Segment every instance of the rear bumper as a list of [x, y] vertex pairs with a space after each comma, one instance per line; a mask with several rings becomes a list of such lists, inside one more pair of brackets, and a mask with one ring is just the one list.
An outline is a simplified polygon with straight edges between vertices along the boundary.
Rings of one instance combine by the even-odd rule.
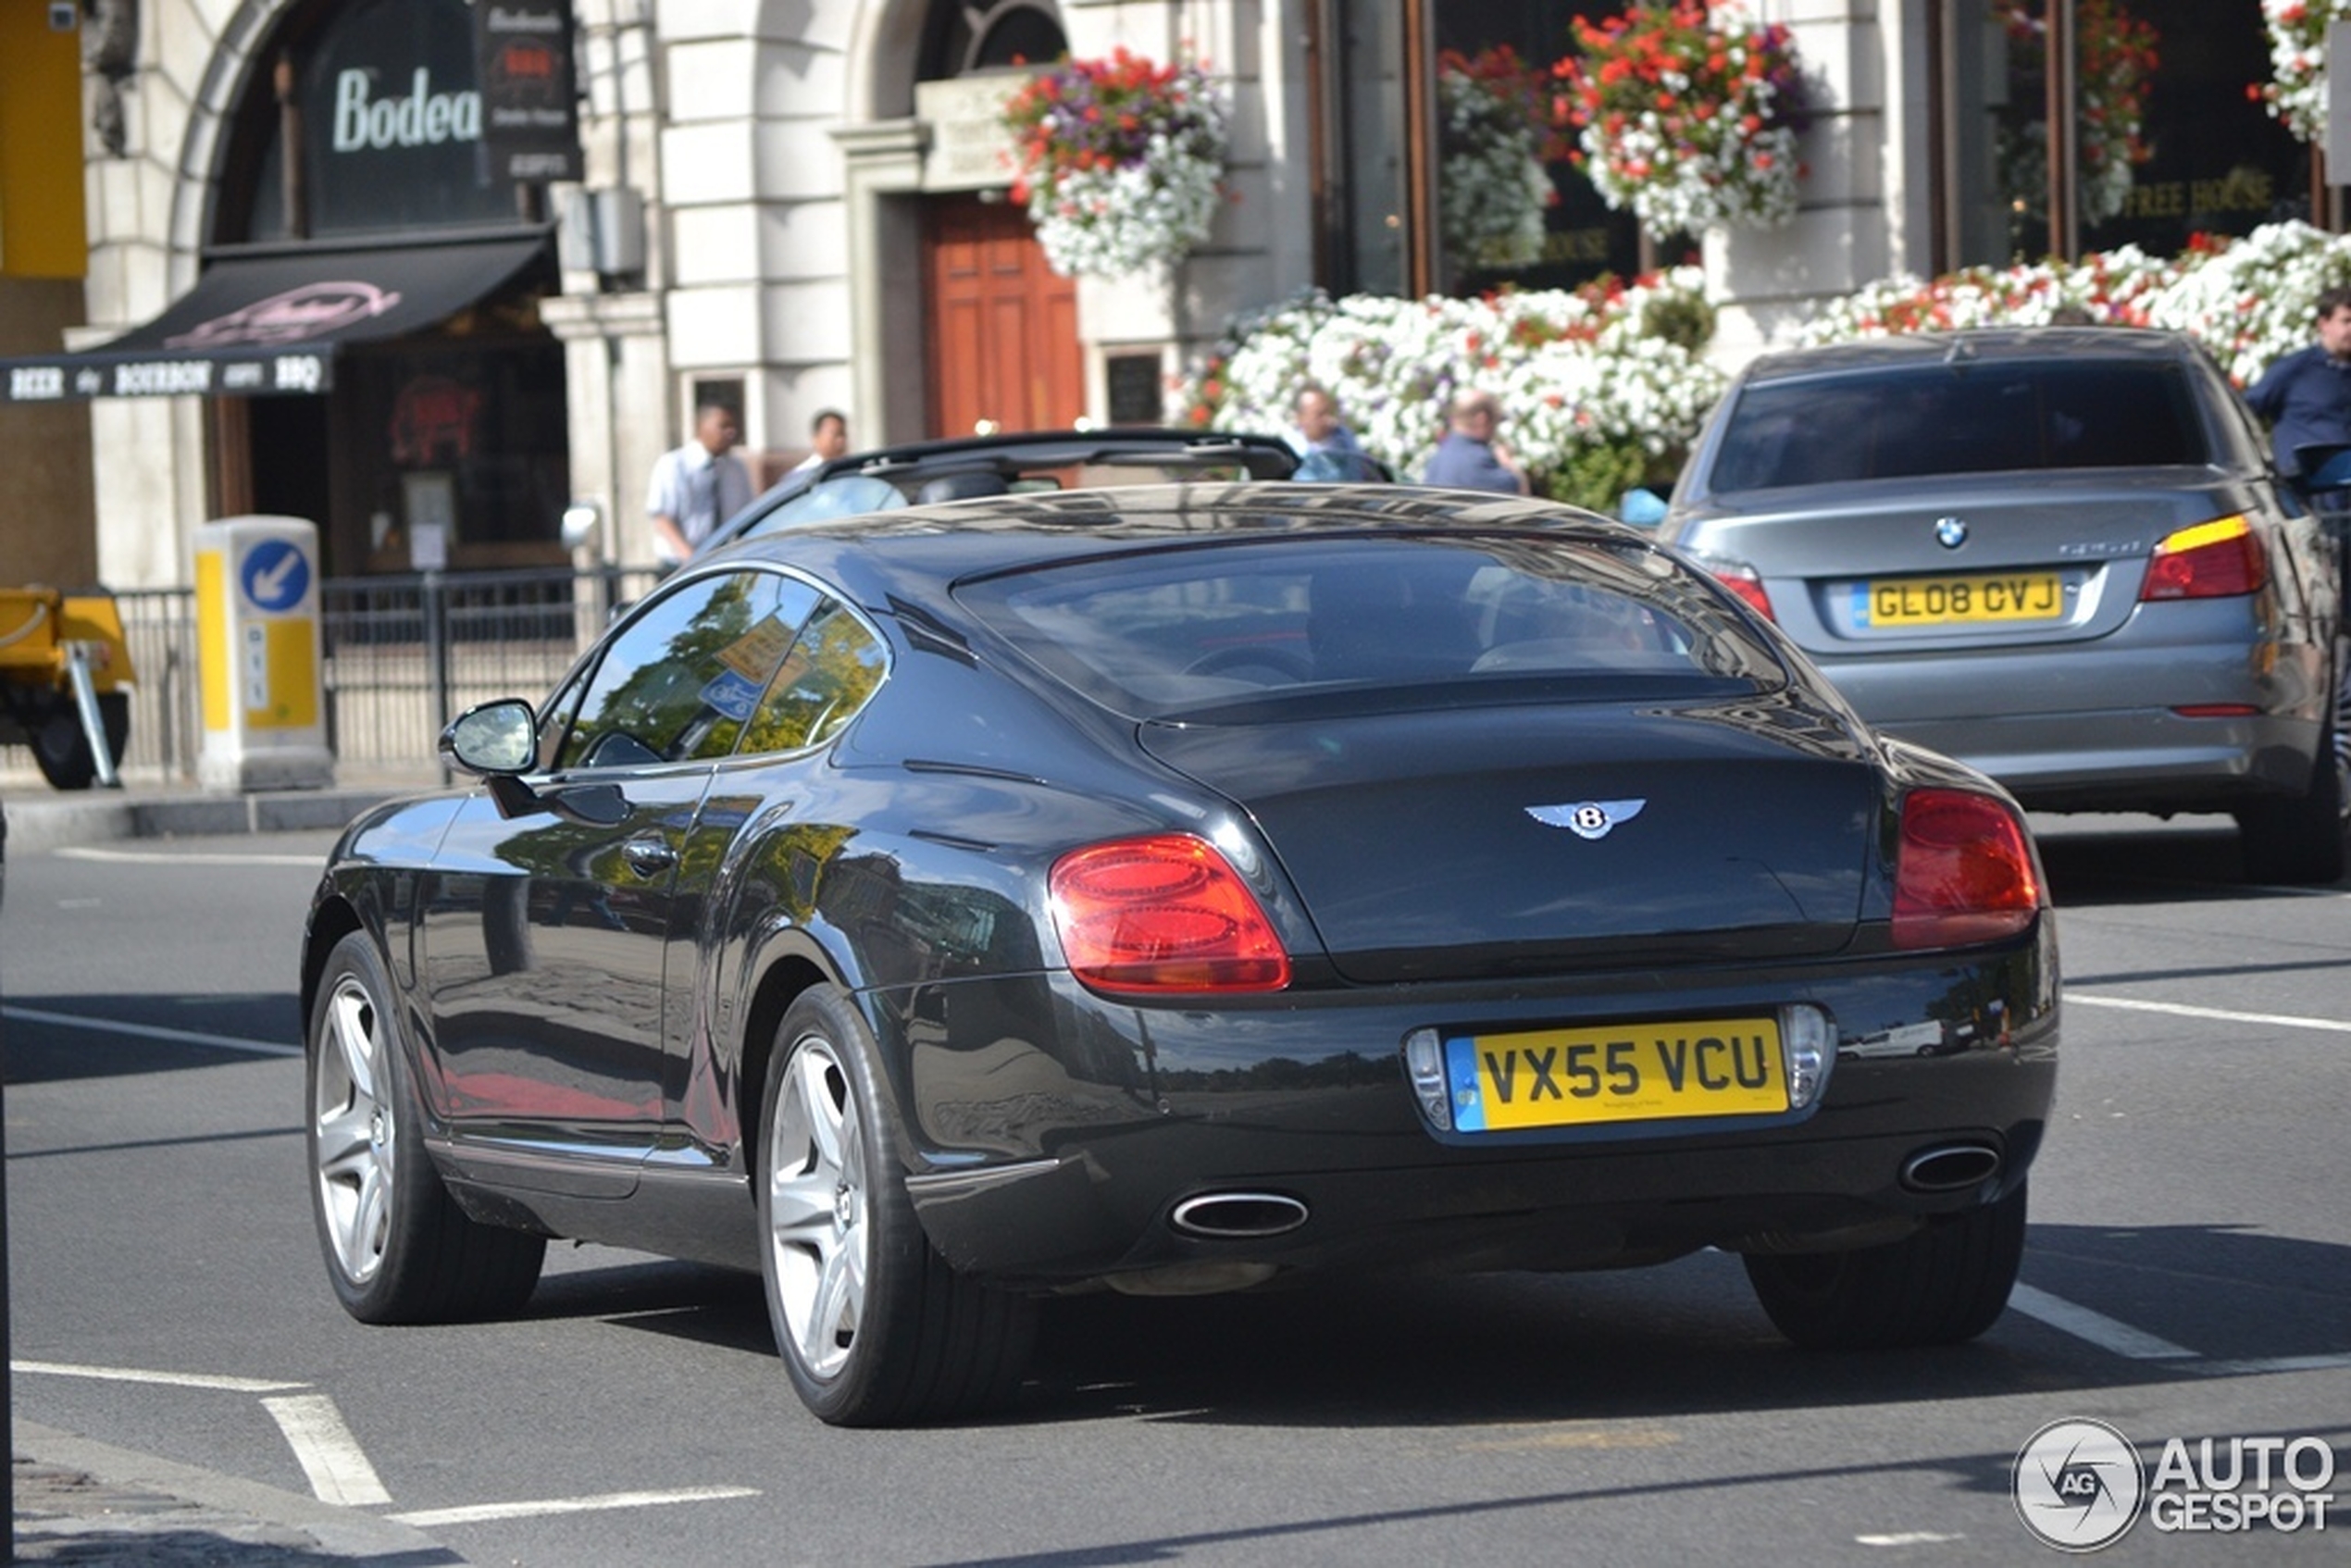
[[[1761, 1250], [1832, 1243], [1992, 1201], [2021, 1180], [2038, 1148], [2054, 1090], [2058, 1037], [2053, 927], [2045, 919], [2032, 939], [1996, 958], [1925, 969], [1914, 960], [1832, 964], [1659, 993], [1622, 985], [1506, 999], [1350, 993], [1246, 1014], [1143, 1013], [1063, 992], [1094, 1068], [1108, 1064], [1113, 1037], [1135, 1052], [1123, 1084], [1092, 1080], [998, 1037], [972, 1052], [950, 1052], [954, 1005], [933, 994], [925, 1012], [949, 1031], [910, 1056], [914, 1141], [930, 1152], [908, 1184], [926, 1233], [958, 1269], [1009, 1285], [1047, 1288], [1151, 1271], [1416, 1266], [1444, 1269], [1585, 1269], [1658, 1261], [1709, 1245]], [[1398, 1052], [1403, 1035], [1436, 1019], [1577, 1020], [1756, 1006], [1768, 1000], [1810, 1000], [1830, 1010], [1842, 1043], [1821, 1105], [1808, 1120], [1757, 1130], [1600, 1139], [1568, 1132], [1505, 1144], [1441, 1138], [1422, 1120]], [[1291, 1219], [1254, 1235], [1202, 1235], [1176, 1222], [1179, 1203], [1213, 1196], [1275, 1200]], [[1957, 1147], [1981, 1151], [1967, 1181], [1946, 1187], [1904, 1180], [1918, 1155]], [[1951, 1026], [1991, 998], [2005, 1027]], [[985, 1127], [984, 1151], [948, 1133]]]
[[1955, 757], [1995, 778], [2030, 808], [2058, 810], [2226, 811], [2248, 798], [2306, 792], [2333, 705], [2329, 648], [2283, 640], [2254, 611], [2254, 600], [2144, 606], [2121, 630], [2095, 641], [1972, 651], [1958, 646], [1815, 656], [1821, 668], [1869, 722], [1883, 730]]
[[2055, 714], [1884, 723], [1885, 731], [1959, 759], [1996, 778], [2031, 810], [2227, 811], [2251, 798], [2305, 793], [2309, 788], [2323, 732], [2317, 720], [2268, 714], [2192, 718], [2164, 709], [2101, 709]]

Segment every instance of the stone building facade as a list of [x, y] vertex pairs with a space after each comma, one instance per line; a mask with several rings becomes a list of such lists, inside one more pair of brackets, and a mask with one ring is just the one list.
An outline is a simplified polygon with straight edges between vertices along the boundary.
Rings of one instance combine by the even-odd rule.
[[[800, 456], [817, 411], [844, 410], [857, 447], [970, 430], [1157, 417], [1156, 391], [1235, 316], [1312, 287], [1398, 293], [1574, 283], [1655, 254], [1564, 168], [1542, 259], [1512, 275], [1459, 264], [1434, 246], [1434, 73], [1445, 56], [1507, 45], [1536, 62], [1565, 50], [1571, 20], [1620, 8], [1598, 0], [570, 0], [561, 45], [577, 110], [576, 143], [554, 178], [513, 177], [467, 139], [483, 112], [461, 37], [503, 0], [106, 0], [84, 8], [128, 43], [83, 77], [88, 256], [82, 318], [63, 343], [96, 367], [118, 336], [188, 310], [200, 283], [273, 279], [287, 266], [321, 286], [373, 289], [335, 307], [376, 310], [322, 366], [317, 389], [261, 387], [262, 367], [166, 395], [170, 380], [87, 401], [91, 562], [118, 589], [185, 583], [194, 529], [219, 515], [286, 512], [319, 522], [328, 575], [568, 563], [558, 523], [568, 503], [592, 502], [601, 519], [587, 549], [603, 559], [648, 560], [644, 477], [707, 399], [738, 408], [752, 454], [771, 476]], [[1787, 228], [1701, 237], [1726, 360], [1748, 355], [1822, 300], [1897, 271], [1926, 273], [2047, 245], [2028, 198], [2000, 183], [2001, 121], [2033, 106], [2014, 77], [2019, 7], [1990, 0], [1750, 0], [1752, 12], [1792, 28], [1810, 81], [1802, 209]], [[1232, 194], [1209, 242], [1169, 278], [1066, 280], [1050, 273], [1015, 203], [994, 106], [1030, 62], [1117, 49], [1204, 61], [1234, 105]], [[2307, 159], [2224, 78], [2260, 69], [2258, 0], [2140, 0], [2137, 9], [2206, 43], [2178, 71], [2165, 170], [2142, 169], [2141, 187], [2249, 192], [2239, 211], [2126, 211], [2090, 231], [2155, 246], [2307, 208]], [[23, 409], [0, 406], [0, 453], [39, 442]], [[22, 551], [28, 529], [81, 522], [0, 516], [0, 553]], [[391, 294], [442, 314], [408, 323], [381, 303]]]

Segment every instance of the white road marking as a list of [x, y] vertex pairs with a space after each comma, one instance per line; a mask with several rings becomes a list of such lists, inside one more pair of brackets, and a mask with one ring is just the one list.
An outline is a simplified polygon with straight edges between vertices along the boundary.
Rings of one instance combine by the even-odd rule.
[[2351, 1352], [2215, 1361], [2199, 1369], [2215, 1375], [2250, 1376], [2351, 1369]]
[[87, 1379], [136, 1383], [200, 1389], [265, 1394], [309, 1388], [305, 1382], [273, 1381], [222, 1375], [183, 1374], [110, 1366], [71, 1364], [13, 1359], [9, 1364], [13, 1373], [76, 1377]]
[[56, 857], [113, 864], [211, 865], [278, 865], [322, 869], [326, 860], [324, 853], [297, 855], [289, 853], [146, 851], [88, 846], [61, 846], [52, 852]]
[[2133, 1360], [2197, 1360], [2197, 1353], [2088, 1309], [2077, 1305], [2020, 1282], [2014, 1286], [2008, 1305], [2026, 1315], [2116, 1355]]
[[2082, 993], [2069, 989], [2062, 994], [2065, 1004], [2161, 1014], [2175, 1016], [2220, 1022], [2265, 1025], [2351, 1034], [2351, 1022], [2302, 1015], [2257, 1013]]
[[12, 1006], [0, 1006], [0, 1018], [101, 1031], [186, 1044], [203, 1045], [264, 1055], [299, 1057], [304, 1053], [302, 1046], [257, 1040], [113, 1020], [94, 1018]]
[[1864, 1535], [1854, 1537], [1858, 1544], [1879, 1547], [1899, 1547], [1952, 1543], [1966, 1539], [1965, 1535], [1919, 1531], [1908, 1531], [1883, 1534]]
[[622, 1510], [758, 1496], [758, 1488], [727, 1486], [713, 1486], [664, 1491], [624, 1492], [578, 1498], [479, 1505], [398, 1513], [385, 1516], [398, 1523], [426, 1528], [591, 1512]]
[[330, 1396], [313, 1394], [266, 1398], [261, 1402], [280, 1426], [321, 1502], [356, 1508], [389, 1503], [392, 1499]]

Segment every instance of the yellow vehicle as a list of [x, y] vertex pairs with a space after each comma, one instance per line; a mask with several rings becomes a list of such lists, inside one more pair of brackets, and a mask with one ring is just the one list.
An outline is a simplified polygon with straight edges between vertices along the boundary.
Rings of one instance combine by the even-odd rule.
[[102, 591], [70, 593], [36, 586], [0, 589], [0, 742], [30, 746], [44, 778], [60, 790], [119, 786], [118, 767], [127, 744], [133, 669], [118, 609], [112, 596]]

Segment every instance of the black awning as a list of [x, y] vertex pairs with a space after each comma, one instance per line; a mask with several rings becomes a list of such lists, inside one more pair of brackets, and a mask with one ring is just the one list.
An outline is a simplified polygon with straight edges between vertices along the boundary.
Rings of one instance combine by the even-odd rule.
[[318, 247], [224, 257], [208, 264], [193, 287], [155, 318], [103, 345], [77, 352], [0, 358], [0, 403], [45, 403], [125, 396], [309, 394], [331, 389], [334, 351], [342, 344], [401, 336], [429, 328], [495, 291], [548, 248], [544, 237], [365, 249]]

